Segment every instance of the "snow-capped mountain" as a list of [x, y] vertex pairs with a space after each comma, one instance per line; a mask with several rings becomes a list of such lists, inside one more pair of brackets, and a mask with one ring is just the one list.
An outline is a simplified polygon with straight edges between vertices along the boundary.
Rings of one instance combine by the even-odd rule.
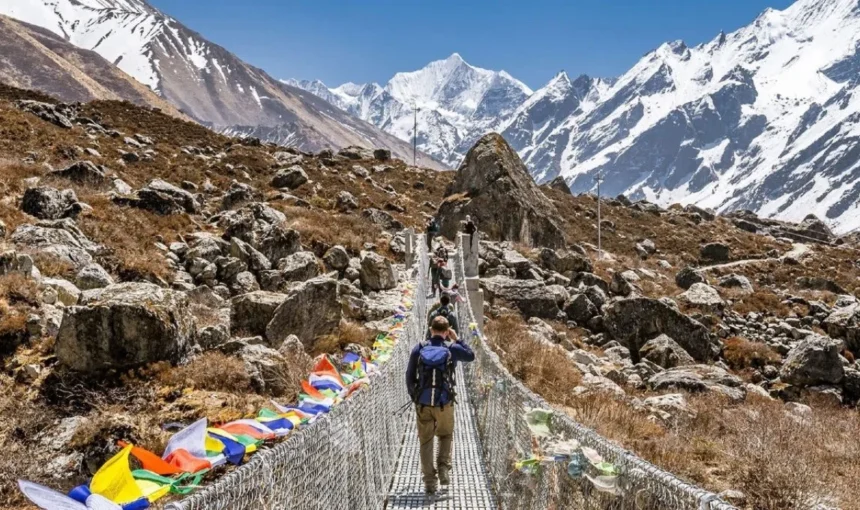
[[[307, 150], [358, 145], [390, 148], [397, 157], [412, 158], [412, 145], [355, 118], [304, 91], [277, 81], [263, 71], [244, 62], [222, 47], [212, 43], [142, 0], [1, 0], [0, 13], [49, 30], [78, 47], [94, 51], [161, 95], [191, 117], [220, 129], [242, 126], [233, 130], [283, 131], [293, 126], [296, 135], [291, 140], [299, 147]], [[421, 164], [439, 168], [438, 163], [422, 155]]]
[[[692, 203], [721, 210], [750, 209], [764, 215], [799, 221], [814, 212], [842, 233], [860, 227], [860, 35], [860, 7], [857, 0], [799, 0], [785, 11], [767, 10], [750, 25], [691, 49], [682, 42], [670, 42], [647, 54], [633, 68], [612, 83], [582, 77], [570, 85], [558, 78], [534, 95], [507, 124], [503, 132], [523, 156], [538, 181], [546, 182], [562, 174], [574, 193], [591, 190], [598, 172], [604, 179], [603, 189], [610, 194], [623, 193], [661, 203]], [[544, 108], [558, 115], [540, 115]], [[531, 102], [554, 105], [530, 107]]]
[[452, 167], [456, 167], [466, 152], [479, 137], [499, 124], [502, 119], [507, 119], [532, 93], [531, 89], [505, 72], [491, 71], [471, 66], [455, 53], [446, 59], [432, 62], [419, 71], [398, 73], [384, 87], [375, 83], [363, 85], [349, 83], [330, 89], [319, 81], [288, 81], [293, 85], [315, 94], [342, 109], [402, 139], [411, 141], [417, 107], [418, 137], [418, 148]]

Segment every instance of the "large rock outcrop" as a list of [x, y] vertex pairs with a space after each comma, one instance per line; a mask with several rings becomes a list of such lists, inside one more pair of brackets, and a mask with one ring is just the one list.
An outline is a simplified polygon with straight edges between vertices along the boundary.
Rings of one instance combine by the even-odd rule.
[[489, 303], [494, 304], [500, 302], [509, 304], [520, 310], [523, 315], [529, 318], [534, 317], [549, 319], [558, 319], [561, 309], [568, 297], [566, 291], [559, 286], [548, 286], [541, 282], [534, 280], [517, 280], [503, 276], [496, 276], [488, 278], [481, 278], [480, 287], [485, 291]]
[[188, 310], [188, 299], [183, 293], [163, 288], [147, 283], [123, 283], [109, 286], [102, 290], [94, 291], [89, 300], [77, 306], [67, 308], [56, 341], [56, 354], [61, 364], [73, 370], [84, 372], [95, 372], [108, 369], [125, 369], [161, 360], [176, 361], [184, 355], [190, 343], [194, 328], [193, 319]]
[[835, 384], [840, 382], [843, 376], [844, 370], [839, 356], [839, 352], [842, 345], [840, 341], [823, 336], [811, 335], [800, 342], [790, 351], [780, 371], [780, 377], [784, 382], [800, 386], [822, 384]]
[[446, 198], [438, 209], [442, 235], [453, 238], [460, 229], [461, 222], [468, 214], [490, 238], [518, 242], [531, 246], [558, 248], [565, 246], [564, 234], [553, 218], [558, 214], [554, 206], [538, 188], [518, 155], [499, 134], [491, 133], [480, 139], [467, 154], [446, 194]]
[[700, 323], [661, 301], [642, 297], [617, 300], [607, 308], [605, 318], [605, 326], [611, 338], [616, 339], [629, 348], [635, 361], [639, 360], [640, 349], [651, 339], [663, 333], [673, 339], [696, 360], [702, 362], [712, 358], [715, 350], [708, 329]]
[[311, 346], [317, 337], [331, 333], [338, 325], [341, 319], [341, 305], [338, 299], [337, 288], [337, 280], [322, 275], [292, 287], [283, 302], [275, 311], [272, 319], [266, 327], [266, 338], [271, 345], [278, 345], [290, 335], [295, 335], [307, 346]]

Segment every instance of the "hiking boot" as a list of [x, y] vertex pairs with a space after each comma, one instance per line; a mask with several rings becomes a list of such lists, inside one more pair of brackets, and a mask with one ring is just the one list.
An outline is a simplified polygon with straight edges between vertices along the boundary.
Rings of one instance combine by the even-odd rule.
[[450, 480], [449, 473], [448, 469], [442, 468], [440, 468], [438, 473], [438, 477], [440, 485], [447, 486], [450, 484]]
[[437, 491], [437, 489], [435, 486], [425, 485], [425, 493], [426, 495], [431, 497], [435, 495]]

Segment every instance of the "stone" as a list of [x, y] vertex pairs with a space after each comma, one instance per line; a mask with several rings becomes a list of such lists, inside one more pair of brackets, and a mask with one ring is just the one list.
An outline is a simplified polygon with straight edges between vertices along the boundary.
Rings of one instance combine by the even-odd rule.
[[304, 252], [300, 251], [282, 259], [278, 263], [278, 268], [284, 281], [304, 281], [315, 277], [320, 274], [320, 268], [315, 255], [311, 252]]
[[834, 281], [824, 277], [818, 276], [803, 276], [797, 278], [795, 283], [800, 288], [814, 290], [831, 292], [835, 294], [848, 294], [847, 291]]
[[609, 290], [611, 294], [624, 297], [629, 296], [637, 291], [637, 289], [634, 282], [640, 280], [636, 272], [628, 271], [614, 273], [611, 281], [609, 285]]
[[744, 276], [732, 273], [719, 279], [718, 284], [720, 287], [736, 289], [745, 294], [750, 294], [754, 292], [753, 286], [749, 279]]
[[115, 199], [118, 203], [140, 208], [162, 215], [180, 214], [184, 212], [191, 214], [197, 212], [198, 206], [194, 196], [189, 192], [160, 179], [154, 179], [148, 185], [137, 192], [137, 199]]
[[127, 369], [158, 361], [177, 361], [187, 352], [194, 330], [192, 317], [188, 310], [188, 299], [183, 293], [162, 288], [152, 284], [132, 282], [112, 285], [98, 291], [97, 299], [89, 300], [81, 306], [67, 307], [57, 338], [55, 351], [60, 364], [72, 370], [91, 373], [109, 369]]
[[50, 187], [44, 186], [42, 187], [28, 188], [23, 195], [21, 210], [26, 213], [37, 218], [45, 220], [55, 220], [63, 218], [75, 218], [81, 211], [75, 191], [69, 189], [61, 191]]
[[326, 251], [323, 257], [323, 261], [328, 269], [338, 271], [344, 271], [349, 265], [350, 258], [344, 246], [336, 245]]
[[860, 400], [860, 371], [856, 368], [845, 368], [843, 374], [842, 385], [845, 397], [852, 401]]
[[233, 278], [229, 285], [230, 292], [234, 295], [244, 294], [260, 290], [260, 286], [254, 274], [248, 271], [241, 271]]
[[278, 261], [295, 253], [301, 251], [301, 237], [298, 231], [278, 225], [272, 225], [266, 232], [256, 247], [269, 261]]
[[594, 316], [598, 315], [599, 310], [585, 294], [578, 294], [571, 297], [563, 309], [568, 319], [575, 321], [579, 325], [586, 325]]
[[446, 197], [439, 207], [437, 216], [441, 224], [441, 235], [453, 240], [460, 229], [461, 223], [468, 214], [489, 238], [519, 242], [528, 246], [541, 246], [556, 249], [566, 246], [563, 230], [555, 220], [559, 214], [552, 202], [541, 192], [518, 155], [499, 134], [491, 133], [484, 136], [469, 150], [446, 193]]
[[221, 199], [221, 210], [225, 211], [233, 209], [238, 206], [250, 203], [259, 202], [262, 198], [262, 194], [249, 184], [242, 183], [233, 180], [230, 187]]
[[604, 280], [598, 276], [590, 272], [579, 272], [572, 277], [570, 283], [572, 287], [583, 287], [597, 286], [605, 293], [609, 293], [609, 284]]
[[686, 397], [682, 394], [678, 393], [673, 393], [656, 396], [646, 398], [643, 402], [647, 407], [668, 413], [673, 416], [681, 415], [688, 416], [695, 414], [689, 407]]
[[551, 289], [542, 282], [534, 280], [516, 280], [503, 275], [480, 279], [480, 287], [484, 290], [487, 301], [491, 304], [495, 304], [496, 300], [508, 303], [516, 308], [527, 318], [535, 317], [547, 319], [559, 319], [560, 307], [564, 305], [564, 300], [559, 301], [559, 297]]
[[780, 378], [783, 382], [798, 386], [807, 386], [823, 384], [837, 384], [842, 380], [844, 369], [839, 357], [842, 343], [837, 340], [818, 335], [811, 335], [800, 341], [791, 349], [780, 370]]
[[562, 192], [567, 194], [571, 194], [571, 190], [562, 176], [558, 176], [548, 183], [547, 186], [551, 188]]
[[544, 248], [540, 250], [539, 259], [541, 266], [548, 270], [564, 274], [570, 272], [577, 273], [582, 272], [592, 273], [593, 269], [591, 262], [588, 258], [583, 256], [578, 253], [564, 249], [557, 250], [553, 250], [549, 248]]
[[717, 290], [710, 286], [704, 283], [695, 283], [686, 291], [679, 296], [680, 300], [692, 306], [705, 311], [716, 313], [722, 313], [726, 303], [720, 296]]
[[233, 237], [230, 241], [230, 246], [229, 250], [230, 256], [236, 258], [241, 261], [254, 273], [258, 273], [272, 268], [272, 264], [268, 258], [249, 244], [237, 237]]
[[72, 119], [76, 118], [76, 113], [69, 105], [61, 104], [53, 104], [32, 100], [20, 100], [15, 103], [16, 107], [23, 111], [29, 112], [43, 120], [65, 129], [73, 129]]
[[102, 185], [107, 184], [109, 180], [103, 169], [97, 166], [93, 163], [89, 161], [79, 161], [69, 166], [64, 169], [52, 172], [51, 175], [71, 180], [79, 184]]
[[267, 326], [271, 321], [277, 308], [286, 300], [287, 296], [279, 293], [263, 291], [257, 291], [237, 296], [231, 299], [231, 315], [230, 326], [232, 332], [242, 332], [251, 335], [265, 335]]
[[727, 244], [716, 242], [701, 245], [700, 252], [700, 256], [702, 259], [714, 262], [726, 262], [730, 260], [730, 248]]
[[687, 290], [694, 284], [699, 283], [707, 283], [706, 279], [703, 273], [690, 266], [687, 266], [677, 273], [675, 279], [676, 284], [681, 288]]
[[73, 306], [78, 304], [81, 296], [81, 292], [79, 288], [72, 283], [62, 278], [43, 278], [40, 284], [44, 287], [48, 287], [53, 289], [57, 292], [58, 300], [66, 306]]
[[610, 337], [617, 340], [630, 349], [634, 362], [638, 362], [641, 348], [648, 340], [664, 333], [674, 340], [697, 361], [707, 361], [715, 355], [715, 347], [712, 343], [709, 331], [705, 326], [661, 301], [642, 297], [635, 297], [616, 301], [606, 307], [604, 324]]
[[376, 291], [392, 289], [397, 285], [397, 275], [391, 262], [384, 257], [374, 252], [368, 251], [362, 251], [360, 258], [360, 263], [359, 276], [362, 286], [368, 289]]
[[276, 345], [292, 334], [296, 335], [304, 345], [310, 347], [318, 336], [329, 334], [336, 329], [341, 319], [341, 306], [338, 299], [337, 290], [337, 280], [326, 276], [322, 276], [297, 284], [291, 288], [282, 304], [276, 309], [273, 317], [266, 328], [266, 338], [271, 345]]
[[65, 219], [54, 221], [41, 221], [35, 225], [26, 224], [18, 226], [12, 234], [9, 239], [19, 247], [35, 250], [53, 255], [78, 269], [92, 262], [92, 257], [89, 252], [98, 250], [99, 246], [88, 240], [71, 219]]
[[295, 189], [308, 182], [308, 176], [302, 167], [297, 165], [279, 171], [273, 178], [271, 182], [271, 185], [276, 188], [280, 188]]
[[642, 359], [647, 360], [665, 369], [674, 368], [680, 366], [695, 364], [695, 360], [676, 342], [666, 334], [662, 334], [657, 337], [646, 342], [639, 351]]
[[373, 152], [374, 159], [381, 161], [387, 161], [391, 160], [391, 151], [387, 149], [375, 149]]
[[278, 351], [264, 345], [255, 344], [244, 346], [238, 353], [239, 357], [243, 360], [253, 388], [257, 393], [268, 394], [277, 397], [283, 396], [292, 389], [289, 383], [291, 378], [285, 357]]
[[362, 216], [368, 219], [370, 222], [379, 226], [385, 230], [394, 230], [398, 231], [404, 228], [403, 224], [397, 220], [390, 214], [381, 210], [373, 208], [369, 208], [362, 211]]
[[693, 365], [673, 368], [656, 374], [648, 379], [648, 384], [654, 391], [671, 390], [682, 390], [690, 392], [715, 392], [720, 393], [735, 401], [740, 401], [744, 399], [746, 394], [746, 389], [742, 380], [723, 369], [712, 365]]
[[339, 192], [336, 198], [336, 206], [338, 210], [342, 212], [346, 212], [357, 209], [359, 206], [358, 201], [355, 196], [348, 192], [344, 190]]
[[85, 266], [79, 270], [75, 278], [76, 283], [78, 288], [82, 290], [87, 290], [107, 287], [114, 284], [113, 278], [102, 266], [96, 263], [92, 263]]
[[579, 385], [573, 389], [573, 394], [577, 396], [596, 394], [605, 394], [623, 399], [626, 395], [623, 389], [616, 383], [609, 378], [596, 375], [589, 373], [585, 373], [582, 378]]
[[370, 173], [366, 168], [360, 165], [353, 165], [351, 168], [351, 172], [356, 176], [363, 179], [369, 177]]

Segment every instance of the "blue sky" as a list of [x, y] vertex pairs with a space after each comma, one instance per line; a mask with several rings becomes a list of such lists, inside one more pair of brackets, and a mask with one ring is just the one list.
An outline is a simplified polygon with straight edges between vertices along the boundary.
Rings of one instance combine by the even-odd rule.
[[346, 81], [385, 83], [395, 72], [414, 70], [457, 51], [472, 65], [497, 70], [504, 69], [533, 88], [539, 88], [563, 68], [571, 75], [618, 76], [636, 62], [643, 54], [669, 40], [683, 39], [690, 46], [712, 39], [721, 29], [729, 32], [749, 23], [767, 7], [782, 9], [792, 4], [791, 0], [343, 0], [149, 0], [153, 5], [277, 78], [321, 79], [331, 87]]

